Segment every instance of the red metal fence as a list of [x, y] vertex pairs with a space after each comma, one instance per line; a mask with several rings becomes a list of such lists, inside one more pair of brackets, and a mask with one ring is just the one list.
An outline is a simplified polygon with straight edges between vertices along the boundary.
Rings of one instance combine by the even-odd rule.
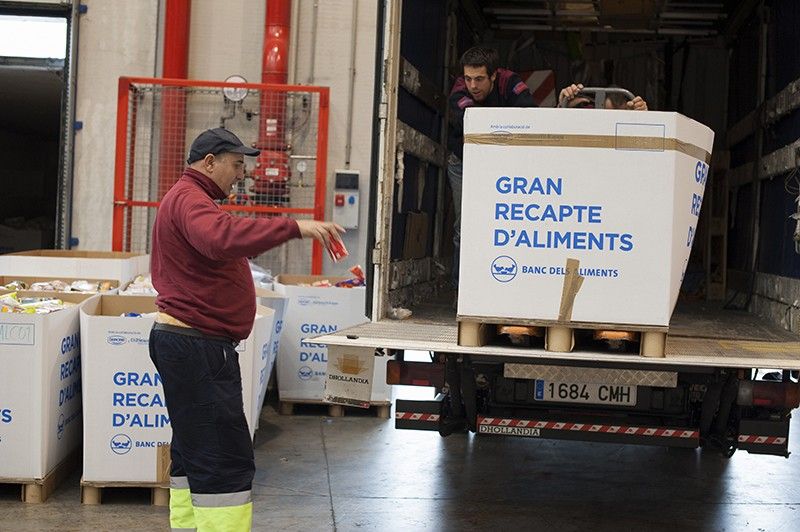
[[[329, 89], [322, 87], [276, 85], [149, 78], [121, 78], [119, 82], [116, 147], [113, 230], [112, 244], [115, 251], [149, 252], [153, 223], [160, 200], [181, 175], [192, 140], [205, 129], [223, 126], [231, 130], [245, 143], [262, 150], [256, 160], [247, 160], [246, 178], [235, 187], [235, 195], [222, 202], [222, 208], [240, 216], [264, 217], [281, 215], [322, 220], [325, 212]], [[303, 240], [294, 240], [256, 258], [255, 262], [275, 273], [322, 273], [322, 249], [318, 244]]]

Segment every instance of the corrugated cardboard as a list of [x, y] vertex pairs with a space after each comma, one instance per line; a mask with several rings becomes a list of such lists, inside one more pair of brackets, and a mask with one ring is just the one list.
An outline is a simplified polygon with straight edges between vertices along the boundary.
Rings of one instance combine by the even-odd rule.
[[260, 412], [267, 392], [267, 388], [270, 381], [278, 354], [287, 300], [285, 296], [264, 288], [256, 288], [256, 295], [257, 301], [261, 306], [272, 309], [274, 313], [273, 328], [268, 349], [261, 353], [258, 383], [259, 391], [254, 404], [256, 430], [259, 426]]
[[0, 478], [41, 479], [81, 444], [81, 412], [81, 347], [79, 331], [79, 305], [101, 296], [86, 294], [46, 292], [18, 292], [23, 297], [56, 297], [77, 305], [47, 314], [22, 314], [0, 313], [0, 391]]
[[[281, 401], [298, 402], [323, 402], [328, 358], [328, 347], [314, 342], [310, 338], [366, 322], [365, 312], [365, 288], [319, 288], [299, 285], [326, 279], [333, 283], [345, 279], [336, 277], [281, 274], [275, 280], [274, 287], [275, 291], [288, 297], [288, 306], [286, 311], [277, 364], [279, 394]], [[373, 377], [372, 402], [383, 403], [391, 400], [391, 388], [385, 384], [386, 360], [381, 364], [376, 363]]]
[[713, 139], [712, 130], [677, 113], [568, 109], [486, 109], [468, 108], [465, 120], [464, 173], [458, 315], [467, 318], [531, 319], [560, 323], [597, 323], [668, 327], [690, 251], [704, 190]]
[[149, 255], [136, 253], [89, 251], [55, 250], [34, 250], [0, 255], [0, 275], [12, 276], [17, 275], [49, 277], [53, 278], [66, 277], [72, 278], [113, 279], [123, 283], [129, 281], [139, 274], [150, 271]]
[[428, 237], [429, 229], [427, 212], [408, 212], [406, 216], [405, 237], [403, 252], [403, 259], [414, 259], [425, 258], [427, 251]]
[[[83, 480], [91, 481], [159, 482], [159, 455], [163, 466], [163, 447], [171, 442], [171, 425], [164, 401], [162, 384], [149, 356], [149, 336], [155, 316], [134, 318], [119, 317], [126, 312], [149, 313], [156, 311], [154, 296], [103, 295], [87, 304], [82, 310], [80, 318], [83, 349], [83, 376], [85, 399]], [[253, 381], [261, 350], [269, 346], [273, 311], [259, 306], [253, 333], [237, 347], [242, 377], [244, 410], [252, 435], [255, 429], [253, 421], [254, 388]]]

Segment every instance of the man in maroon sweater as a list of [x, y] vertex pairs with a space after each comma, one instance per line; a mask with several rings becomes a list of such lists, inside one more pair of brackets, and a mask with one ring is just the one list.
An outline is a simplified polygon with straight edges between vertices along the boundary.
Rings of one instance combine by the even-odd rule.
[[447, 172], [453, 196], [454, 210], [454, 253], [452, 277], [453, 286], [457, 291], [459, 274], [461, 210], [463, 162], [463, 125], [465, 110], [470, 107], [535, 107], [532, 94], [527, 86], [517, 74], [510, 70], [498, 67], [499, 56], [496, 50], [480, 46], [475, 46], [465, 51], [460, 60], [464, 75], [457, 78], [452, 88], [448, 99], [451, 123], [448, 138], [448, 148], [449, 152]]
[[170, 485], [170, 520], [172, 529], [225, 530], [250, 530], [252, 519], [251, 487], [255, 469], [252, 444], [243, 409], [241, 378], [236, 347], [252, 330], [256, 307], [254, 285], [246, 257], [257, 255], [294, 238], [314, 238], [325, 244], [345, 230], [331, 222], [283, 218], [246, 218], [229, 215], [214, 201], [226, 198], [235, 183], [244, 178], [244, 155], [257, 156], [259, 151], [245, 146], [234, 134], [222, 128], [205, 131], [193, 141], [184, 174], [162, 199], [153, 229], [151, 268], [153, 285], [158, 292], [156, 322], [150, 336], [150, 355], [161, 377], [172, 430]]

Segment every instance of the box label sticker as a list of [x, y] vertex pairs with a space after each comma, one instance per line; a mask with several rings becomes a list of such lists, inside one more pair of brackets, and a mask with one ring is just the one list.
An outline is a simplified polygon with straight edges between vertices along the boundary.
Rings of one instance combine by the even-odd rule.
[[27, 345], [32, 346], [35, 342], [35, 325], [32, 323], [4, 323], [0, 325], [0, 345]]

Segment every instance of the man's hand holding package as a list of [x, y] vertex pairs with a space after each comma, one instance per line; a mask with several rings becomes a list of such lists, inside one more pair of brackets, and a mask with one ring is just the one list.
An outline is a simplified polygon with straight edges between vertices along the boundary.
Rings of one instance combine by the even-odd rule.
[[317, 240], [322, 244], [327, 247], [331, 239], [340, 240], [340, 233], [344, 233], [345, 229], [333, 222], [312, 220], [297, 220], [302, 238], [312, 238]]

